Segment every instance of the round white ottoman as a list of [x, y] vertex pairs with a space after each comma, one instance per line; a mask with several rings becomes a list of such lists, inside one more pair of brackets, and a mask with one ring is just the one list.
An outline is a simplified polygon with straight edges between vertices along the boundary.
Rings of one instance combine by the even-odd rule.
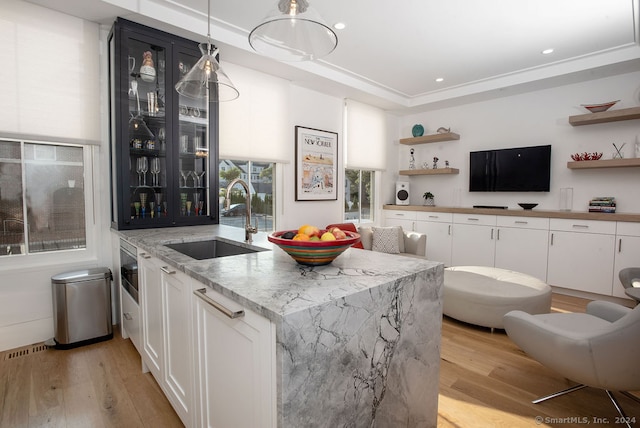
[[520, 310], [532, 314], [549, 313], [551, 305], [551, 287], [544, 282], [532, 276], [500, 268], [477, 266], [458, 266], [446, 268], [444, 274], [443, 303], [443, 313], [458, 320], [481, 326], [493, 328], [503, 328], [503, 315], [512, 310]]

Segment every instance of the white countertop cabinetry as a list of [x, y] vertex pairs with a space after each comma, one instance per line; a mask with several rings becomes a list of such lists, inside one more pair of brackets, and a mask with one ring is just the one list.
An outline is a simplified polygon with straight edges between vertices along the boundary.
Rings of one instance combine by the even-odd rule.
[[500, 210], [409, 206], [385, 206], [385, 224], [406, 224], [413, 229], [427, 234], [427, 259], [444, 262], [446, 266], [473, 265], [494, 266], [529, 274], [557, 287], [600, 295], [627, 298], [618, 278], [618, 272], [625, 267], [640, 266], [640, 216], [633, 214], [597, 214], [577, 212], [559, 212]]

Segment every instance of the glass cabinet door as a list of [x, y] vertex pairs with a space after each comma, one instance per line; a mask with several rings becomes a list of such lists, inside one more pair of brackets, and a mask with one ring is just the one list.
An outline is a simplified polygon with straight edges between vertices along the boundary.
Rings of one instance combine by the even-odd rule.
[[167, 81], [166, 77], [167, 57], [167, 49], [161, 46], [130, 38], [128, 42], [127, 55], [128, 97], [128, 149], [129, 179], [128, 194], [131, 223], [142, 222], [162, 222], [169, 214], [168, 198], [170, 197], [168, 185], [167, 138]]
[[[196, 216], [210, 216], [209, 183], [210, 179], [209, 174], [210, 153], [209, 114], [207, 99], [194, 99], [180, 95], [176, 93], [178, 100], [178, 125], [176, 131], [175, 140], [179, 142], [177, 158], [179, 162], [175, 165], [177, 169], [179, 195], [177, 208], [180, 218]], [[178, 80], [183, 77], [198, 60], [199, 56], [178, 51], [177, 56]]]

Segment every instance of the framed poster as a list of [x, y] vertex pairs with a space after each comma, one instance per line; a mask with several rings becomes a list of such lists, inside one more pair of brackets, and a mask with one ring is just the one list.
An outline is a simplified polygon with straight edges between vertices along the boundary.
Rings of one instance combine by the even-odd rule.
[[325, 131], [299, 126], [295, 126], [296, 142], [296, 201], [333, 200], [337, 200], [336, 184], [337, 178], [338, 133]]

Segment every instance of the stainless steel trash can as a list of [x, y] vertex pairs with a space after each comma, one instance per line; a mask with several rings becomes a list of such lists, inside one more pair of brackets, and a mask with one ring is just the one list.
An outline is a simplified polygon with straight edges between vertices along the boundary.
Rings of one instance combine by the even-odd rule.
[[53, 306], [54, 318], [54, 338], [46, 342], [48, 346], [66, 349], [113, 338], [111, 298], [111, 287], [112, 275], [110, 269], [101, 267], [58, 274], [52, 277]]

